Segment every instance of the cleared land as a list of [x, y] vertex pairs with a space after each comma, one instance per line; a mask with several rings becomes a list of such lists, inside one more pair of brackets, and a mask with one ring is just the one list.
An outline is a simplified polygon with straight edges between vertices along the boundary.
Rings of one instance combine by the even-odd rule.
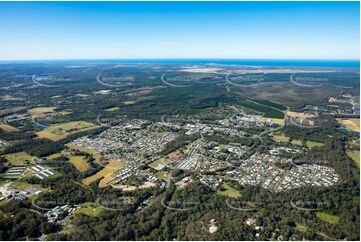
[[[114, 179], [114, 178], [113, 173], [119, 169], [124, 166], [123, 163], [115, 161], [111, 161], [101, 170], [95, 174], [82, 180], [82, 183], [86, 185], [89, 185], [94, 182], [101, 178], [103, 178], [106, 179], [102, 182], [103, 179], [100, 182], [99, 187], [104, 186], [106, 186], [109, 182]], [[113, 179], [110, 180], [110, 178], [113, 178]]]
[[295, 118], [300, 118], [304, 119], [311, 118], [315, 118], [316, 116], [312, 114], [308, 114], [296, 112], [293, 112], [289, 111], [285, 114], [287, 114], [287, 116]]
[[20, 166], [25, 164], [25, 161], [30, 161], [34, 159], [35, 157], [30, 155], [25, 152], [16, 152], [18, 153], [13, 153], [1, 156], [3, 157], [10, 163], [14, 166]]
[[218, 195], [231, 197], [232, 198], [240, 198], [241, 196], [240, 192], [235, 189], [228, 184], [226, 183], [225, 182], [217, 192]]
[[340, 219], [340, 217], [335, 215], [330, 214], [325, 212], [316, 212], [316, 217], [321, 220], [328, 223], [335, 224], [339, 223]]
[[29, 113], [33, 115], [33, 114], [46, 113], [50, 113], [55, 112], [53, 111], [57, 108], [55, 107], [36, 107], [38, 108], [33, 108], [28, 110], [28, 114]]
[[348, 130], [356, 132], [360, 132], [360, 119], [355, 118], [345, 119], [337, 118], [339, 119], [336, 119], [339, 123], [345, 126]]
[[0, 129], [1, 129], [7, 132], [11, 132], [18, 131], [18, 129], [10, 125], [6, 124], [0, 124]]
[[62, 124], [57, 125], [53, 125], [43, 130], [36, 133], [39, 138], [46, 138], [51, 140], [56, 141], [60, 140], [68, 136], [68, 135], [83, 131], [90, 130], [98, 127], [98, 126], [92, 123], [87, 122], [83, 121], [72, 121], [74, 122], [70, 122]]
[[356, 150], [354, 151], [348, 151], [346, 152], [349, 157], [354, 160], [357, 166], [360, 167], [360, 151]]
[[76, 168], [77, 169], [81, 172], [86, 172], [90, 167], [86, 160], [84, 156], [77, 156], [69, 155], [69, 162], [73, 164]]

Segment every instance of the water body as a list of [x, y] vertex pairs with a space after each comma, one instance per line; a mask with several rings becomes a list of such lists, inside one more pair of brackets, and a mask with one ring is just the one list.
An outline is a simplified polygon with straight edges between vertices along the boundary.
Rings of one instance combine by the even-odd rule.
[[81, 64], [136, 64], [193, 64], [206, 64], [210, 65], [214, 64], [219, 65], [233, 65], [256, 66], [263, 66], [274, 67], [278, 66], [291, 67], [298, 67], [302, 66], [307, 67], [360, 67], [360, 60], [301, 60], [292, 59], [294, 60], [278, 59], [100, 59], [94, 60], [88, 59], [90, 60], [43, 60], [21, 61], [0, 61], [0, 64], [12, 64], [20, 63], [37, 64], [66, 64], [70, 65]]

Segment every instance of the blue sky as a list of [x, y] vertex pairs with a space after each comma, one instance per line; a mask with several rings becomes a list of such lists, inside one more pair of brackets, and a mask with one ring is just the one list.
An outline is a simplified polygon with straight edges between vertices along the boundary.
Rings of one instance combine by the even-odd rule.
[[0, 2], [0, 28], [2, 32], [0, 40], [0, 60], [27, 59], [76, 59], [119, 58], [264, 58], [289, 59], [359, 59], [360, 47], [359, 2], [129, 2]]

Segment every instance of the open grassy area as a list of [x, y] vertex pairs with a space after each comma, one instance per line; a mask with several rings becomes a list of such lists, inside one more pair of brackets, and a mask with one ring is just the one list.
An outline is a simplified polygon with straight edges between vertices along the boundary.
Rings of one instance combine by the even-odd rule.
[[346, 152], [349, 157], [354, 160], [357, 166], [360, 167], [360, 151], [358, 150], [354, 150], [356, 151], [348, 151]]
[[13, 153], [4, 155], [1, 157], [3, 157], [10, 163], [14, 166], [20, 166], [25, 164], [25, 161], [30, 161], [37, 157], [35, 157], [30, 155], [25, 152], [16, 152], [18, 153]]
[[49, 189], [43, 188], [42, 187], [40, 184], [31, 184], [24, 181], [21, 181], [24, 179], [20, 179], [11, 183], [10, 187], [15, 189], [22, 190], [30, 188], [35, 188], [43, 190], [48, 190], [49, 192], [50, 188]]
[[73, 164], [76, 168], [77, 169], [81, 172], [86, 172], [90, 167], [85, 158], [85, 156], [77, 156], [69, 155], [69, 162]]
[[62, 124], [57, 125], [53, 125], [43, 130], [36, 133], [38, 137], [43, 138], [47, 138], [51, 140], [56, 141], [60, 140], [68, 136], [68, 135], [83, 131], [90, 130], [98, 127], [99, 126], [92, 123], [91, 123], [83, 121], [72, 121], [74, 122], [70, 122]]
[[226, 183], [225, 182], [217, 192], [218, 195], [231, 197], [232, 198], [240, 198], [241, 196], [240, 192], [235, 189], [228, 184]]
[[275, 141], [278, 142], [287, 142], [289, 141], [289, 137], [282, 135], [275, 135], [271, 138]]
[[300, 118], [304, 119], [311, 118], [317, 117], [316, 116], [312, 114], [308, 114], [297, 112], [288, 111], [286, 114], [287, 114], [287, 116], [295, 118]]
[[158, 171], [160, 172], [156, 172], [154, 175], [158, 178], [164, 180], [166, 180], [168, 176], [168, 173], [164, 171]]
[[340, 219], [340, 217], [336, 215], [334, 215], [324, 212], [316, 212], [316, 217], [321, 220], [328, 223], [335, 224], [339, 223]]
[[301, 146], [302, 144], [302, 140], [293, 140], [290, 142], [294, 145], [298, 145]]
[[307, 231], [307, 227], [304, 225], [297, 223], [296, 226], [296, 230], [302, 232], [306, 232]]
[[307, 141], [306, 144], [306, 146], [310, 149], [314, 147], [320, 147], [324, 145], [323, 143], [311, 141]]
[[42, 113], [50, 113], [55, 112], [53, 111], [57, 108], [55, 107], [36, 107], [38, 108], [33, 108], [28, 110], [28, 114], [29, 113], [32, 115]]
[[271, 118], [261, 117], [261, 121], [264, 122], [268, 121], [270, 119], [273, 123], [277, 123], [280, 124], [284, 123], [284, 119], [276, 118]]
[[166, 163], [166, 160], [163, 158], [162, 158], [155, 160], [155, 161], [148, 165], [150, 167], [154, 169], [160, 164], [162, 163]]
[[[108, 184], [109, 182], [114, 179], [114, 178], [113, 173], [117, 171], [119, 169], [124, 166], [124, 164], [120, 162], [115, 161], [111, 161], [101, 170], [95, 174], [82, 180], [82, 183], [86, 185], [89, 185], [94, 182], [101, 178], [105, 179], [106, 180], [100, 183], [99, 186], [104, 186]], [[110, 178], [113, 178], [113, 179], [110, 180]]]
[[104, 110], [110, 112], [117, 111], [121, 108], [117, 107], [114, 107], [110, 108]]
[[50, 160], [58, 158], [63, 155], [61, 152], [60, 153], [56, 153], [48, 156], [45, 158], [48, 160]]
[[0, 129], [1, 129], [7, 132], [11, 132], [18, 131], [18, 129], [10, 125], [6, 124], [0, 124]]
[[351, 118], [347, 119], [337, 118], [336, 120], [341, 124], [345, 126], [348, 130], [358, 132], [360, 132], [360, 119], [358, 118]]
[[80, 204], [80, 208], [75, 211], [75, 213], [80, 213], [85, 214], [89, 216], [93, 216], [96, 217], [100, 215], [102, 211], [102, 207], [101, 209], [96, 203], [90, 202], [87, 202]]

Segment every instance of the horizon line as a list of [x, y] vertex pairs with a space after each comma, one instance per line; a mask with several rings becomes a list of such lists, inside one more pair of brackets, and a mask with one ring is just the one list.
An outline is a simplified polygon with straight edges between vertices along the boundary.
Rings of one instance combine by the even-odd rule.
[[193, 58], [183, 57], [179, 58], [153, 57], [155, 58], [150, 57], [147, 57], [143, 58], [58, 58], [40, 59], [42, 58], [36, 59], [0, 59], [0, 62], [11, 61], [70, 61], [93, 60], [291, 60], [316, 61], [360, 61], [360, 57], [359, 59], [347, 58], [309, 58], [311, 59], [305, 58], [246, 58], [220, 57], [222, 58], [214, 57], [197, 57]]

